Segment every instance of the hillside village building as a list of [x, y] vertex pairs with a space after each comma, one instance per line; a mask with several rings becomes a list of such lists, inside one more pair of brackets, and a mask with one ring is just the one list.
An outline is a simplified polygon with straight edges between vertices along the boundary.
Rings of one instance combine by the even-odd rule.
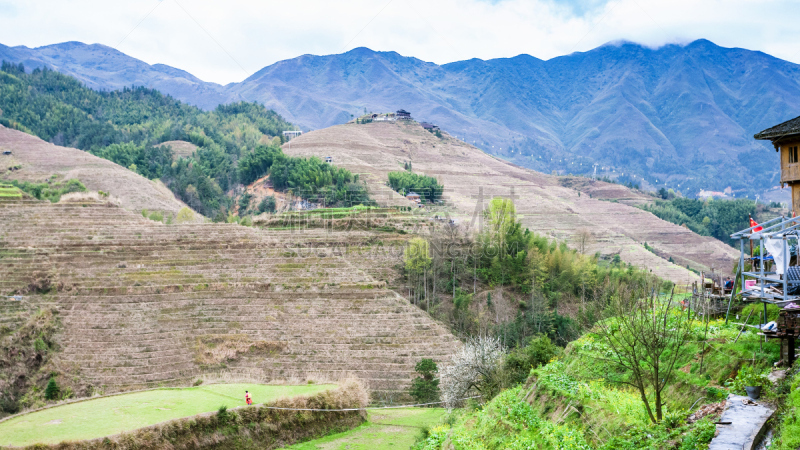
[[[781, 340], [781, 363], [791, 366], [796, 358], [795, 346], [800, 338], [800, 217], [789, 217], [778, 217], [758, 224], [751, 218], [749, 228], [732, 234], [730, 238], [739, 240], [740, 256], [736, 277], [741, 279], [742, 290], [738, 293], [744, 302], [761, 302], [764, 306], [761, 326], [757, 327], [768, 338]], [[754, 138], [760, 140], [770, 140], [779, 156], [781, 169], [780, 184], [792, 186], [792, 209], [795, 214], [800, 213], [800, 137], [800, 116], [757, 133]], [[767, 303], [781, 307], [777, 320], [767, 323]], [[728, 302], [726, 322], [730, 313], [731, 304], [737, 293], [733, 288]], [[754, 246], [762, 251], [753, 253]], [[737, 279], [731, 285], [736, 286]]]
[[302, 135], [302, 131], [298, 130], [291, 130], [289, 131], [285, 131], [284, 130], [283, 135], [286, 139], [286, 141], [288, 141], [292, 139], [301, 135]]
[[754, 138], [760, 140], [770, 140], [776, 150], [779, 154], [781, 171], [780, 178], [781, 186], [788, 185], [792, 188], [792, 209], [795, 213], [800, 214], [800, 156], [798, 153], [798, 147], [800, 147], [800, 117], [797, 117], [757, 133]]
[[406, 199], [419, 203], [421, 200], [421, 199], [420, 195], [414, 192], [410, 192], [406, 195]]
[[420, 124], [425, 130], [434, 131], [439, 129], [440, 128], [436, 125], [429, 123], [425, 122], [421, 122]]
[[401, 109], [396, 111], [395, 115], [397, 120], [412, 120], [410, 112], [403, 110], [405, 109]]

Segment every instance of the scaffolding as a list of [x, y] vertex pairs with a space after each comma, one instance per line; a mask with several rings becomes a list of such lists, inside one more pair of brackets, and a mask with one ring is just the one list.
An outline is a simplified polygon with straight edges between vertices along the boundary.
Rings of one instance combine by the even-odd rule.
[[[797, 241], [800, 236], [800, 217], [787, 218], [778, 217], [730, 235], [732, 239], [738, 239], [740, 244], [740, 256], [733, 285], [728, 302], [726, 316], [726, 323], [728, 322], [732, 303], [735, 296], [740, 295], [743, 302], [762, 303], [764, 307], [760, 329], [765, 336], [782, 339], [782, 355], [785, 362], [792, 363], [795, 358], [794, 351], [795, 340], [800, 336], [800, 328], [797, 324], [797, 319], [800, 315], [800, 309], [782, 309], [775, 329], [764, 329], [767, 322], [767, 304], [773, 304], [782, 308], [791, 303], [800, 304], [800, 264], [800, 246]], [[753, 254], [753, 242], [757, 242], [758, 254]], [[750, 262], [750, 270], [745, 270], [745, 262]], [[749, 242], [749, 253], [746, 252], [745, 241]], [[741, 289], [737, 292], [737, 282]]]

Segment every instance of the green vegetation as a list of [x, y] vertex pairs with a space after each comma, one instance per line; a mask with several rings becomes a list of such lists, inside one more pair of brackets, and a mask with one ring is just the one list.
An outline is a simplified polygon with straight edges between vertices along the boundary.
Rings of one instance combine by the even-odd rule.
[[435, 374], [439, 371], [435, 362], [431, 359], [423, 359], [415, 365], [415, 370], [420, 376], [415, 378], [412, 382], [410, 390], [410, 394], [417, 404], [439, 402], [440, 393], [439, 384], [439, 380], [434, 378]]
[[61, 392], [60, 388], [56, 382], [55, 378], [51, 377], [49, 381], [45, 390], [45, 400], [57, 400]]
[[77, 179], [71, 179], [64, 181], [59, 181], [54, 177], [43, 183], [34, 183], [23, 181], [11, 180], [10, 182], [13, 186], [39, 200], [48, 200], [55, 203], [59, 201], [62, 195], [74, 192], [83, 192], [87, 191], [86, 187]]
[[[313, 159], [287, 157], [280, 151], [281, 132], [293, 127], [276, 113], [258, 104], [243, 102], [219, 106], [210, 112], [182, 103], [157, 91], [144, 88], [127, 88], [120, 91], [99, 92], [86, 88], [76, 79], [50, 70], [36, 69], [27, 75], [22, 66], [4, 62], [0, 71], [0, 124], [36, 135], [49, 142], [82, 149], [115, 162], [151, 179], [159, 178], [182, 200], [200, 213], [212, 217], [219, 211], [230, 209], [230, 198], [224, 194], [240, 182], [249, 183], [266, 174], [274, 163], [273, 180], [279, 190], [289, 190], [306, 199], [323, 199], [328, 204], [353, 204], [369, 202], [366, 191], [353, 174]], [[172, 149], [157, 144], [173, 140], [185, 140], [198, 146], [193, 156], [173, 161]]]
[[[764, 373], [778, 358], [778, 345], [772, 342], [764, 344], [758, 333], [746, 331], [739, 337], [740, 326], [713, 319], [709, 323], [706, 337], [706, 322], [692, 315], [687, 340], [677, 347], [676, 370], [670, 375], [665, 372], [664, 410], [662, 419], [653, 424], [639, 390], [626, 384], [635, 378], [634, 371], [620, 366], [615, 360], [616, 348], [603, 334], [604, 327], [616, 330], [617, 335], [630, 333], [625, 321], [613, 316], [568, 345], [562, 356], [553, 358], [546, 365], [532, 369], [526, 383], [504, 391], [476, 410], [456, 412], [431, 429], [428, 437], [414, 448], [429, 450], [443, 448], [442, 443], [450, 442], [455, 449], [479, 449], [531, 448], [552, 449], [706, 449], [715, 432], [713, 415], [692, 423], [687, 422], [688, 410], [696, 400], [705, 397], [701, 404], [719, 402], [725, 398], [733, 384], [725, 385], [728, 378], [735, 377], [740, 367], [754, 364], [754, 373]], [[687, 316], [679, 307], [667, 311], [666, 327], [670, 329]], [[792, 416], [790, 407], [783, 419], [787, 427], [796, 426], [796, 416]], [[655, 390], [648, 387], [646, 397], [651, 404], [655, 401]], [[658, 358], [665, 364], [674, 356], [669, 351]], [[505, 358], [504, 367], [512, 366], [510, 352]]]
[[763, 220], [763, 218], [757, 218], [757, 214], [772, 218], [764, 209], [762, 205], [757, 205], [754, 201], [746, 199], [724, 200], [702, 200], [678, 197], [667, 200], [656, 200], [651, 204], [640, 207], [662, 219], [678, 225], [685, 225], [693, 231], [701, 235], [710, 236], [732, 245], [734, 242], [730, 240], [730, 234], [749, 227], [749, 217], [752, 216], [758, 220]]
[[259, 213], [274, 213], [276, 210], [276, 200], [274, 196], [268, 196], [263, 198], [261, 202], [259, 203], [257, 208]]
[[347, 170], [324, 162], [318, 158], [298, 158], [285, 156], [279, 147], [257, 146], [253, 152], [244, 156], [238, 163], [239, 178], [243, 183], [248, 184], [267, 174], [276, 190], [287, 191], [306, 200], [322, 203], [328, 206], [348, 206], [356, 204], [373, 204], [363, 184], [359, 183], [358, 177]]
[[405, 195], [413, 191], [420, 195], [420, 198], [428, 202], [434, 202], [440, 199], [443, 192], [444, 186], [439, 184], [437, 180], [433, 177], [421, 175], [410, 172], [412, 164], [408, 163], [407, 171], [397, 171], [388, 173], [388, 185], [394, 190]]
[[795, 371], [794, 375], [789, 381], [789, 392], [784, 405], [778, 428], [778, 434], [771, 448], [775, 450], [795, 450], [800, 448], [800, 371]]
[[0, 445], [23, 446], [38, 443], [54, 444], [66, 440], [80, 440], [96, 438], [133, 430], [169, 420], [218, 410], [221, 405], [231, 407], [244, 405], [244, 391], [249, 389], [256, 404], [272, 401], [280, 397], [313, 394], [336, 387], [331, 385], [274, 386], [264, 385], [221, 384], [189, 388], [160, 389], [95, 399], [59, 406], [28, 414], [0, 423]]
[[[619, 259], [609, 262], [601, 261], [597, 255], [585, 255], [568, 248], [566, 244], [540, 236], [523, 227], [517, 217], [514, 206], [508, 199], [494, 198], [485, 212], [483, 230], [474, 244], [468, 243], [465, 251], [443, 250], [454, 244], [452, 238], [447, 236], [431, 241], [431, 268], [405, 266], [412, 297], [430, 299], [432, 314], [451, 324], [456, 332], [471, 335], [480, 333], [481, 325], [472, 297], [478, 281], [494, 289], [500, 289], [504, 297], [510, 297], [513, 307], [511, 319], [494, 324], [492, 331], [501, 337], [508, 348], [524, 345], [531, 336], [543, 334], [562, 346], [579, 336], [582, 330], [591, 327], [599, 317], [608, 300], [626, 285], [644, 280], [647, 276], [645, 271], [622, 264]], [[439, 293], [451, 294], [456, 307], [452, 310], [437, 309], [440, 304]], [[577, 306], [578, 312], [573, 319], [557, 313], [561, 305]], [[495, 307], [496, 300], [487, 296], [487, 305], [491, 312]], [[665, 282], [661, 289], [670, 289], [671, 283]]]
[[286, 450], [387, 450], [408, 449], [421, 437], [427, 435], [428, 427], [437, 423], [447, 412], [442, 408], [405, 408], [403, 409], [393, 409], [368, 411], [368, 421], [359, 427], [349, 431], [335, 434], [303, 443], [285, 447]]
[[10, 185], [0, 183], [0, 198], [6, 199], [15, 198], [22, 198], [23, 194], [17, 187]]

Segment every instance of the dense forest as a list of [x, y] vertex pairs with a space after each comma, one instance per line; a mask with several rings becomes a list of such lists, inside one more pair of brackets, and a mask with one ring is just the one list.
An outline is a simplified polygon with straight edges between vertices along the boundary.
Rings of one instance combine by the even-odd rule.
[[444, 187], [433, 177], [416, 174], [410, 171], [397, 171], [388, 173], [388, 184], [394, 190], [404, 195], [414, 192], [420, 195], [420, 198], [428, 202], [435, 202], [441, 198]]
[[[269, 148], [288, 169], [283, 172], [295, 185], [287, 181], [285, 186], [310, 192], [341, 193], [348, 187], [358, 191], [357, 197], [366, 196], [362, 186], [353, 186], [354, 178], [347, 172], [328, 179], [330, 185], [320, 184], [314, 177], [314, 187], [309, 181], [319, 168], [319, 164], [303, 163], [282, 154], [280, 147], [282, 131], [292, 129], [292, 125], [276, 113], [259, 104], [243, 102], [218, 106], [214, 111], [204, 111], [151, 89], [136, 87], [110, 92], [99, 92], [86, 88], [78, 80], [51, 70], [37, 69], [27, 74], [23, 66], [3, 62], [0, 72], [0, 124], [33, 134], [54, 144], [78, 148], [115, 162], [151, 179], [160, 178], [180, 198], [196, 210], [207, 216], [215, 216], [232, 205], [226, 193], [239, 183], [250, 181], [240, 179], [239, 160], [248, 156], [258, 147]], [[172, 140], [184, 140], [199, 146], [192, 156], [175, 160], [170, 148], [157, 145]], [[252, 169], [243, 171], [250, 177], [267, 173]], [[294, 173], [306, 169], [314, 173]], [[339, 199], [345, 194], [332, 194]]]
[[[749, 216], [758, 220], [775, 217], [778, 213], [770, 213], [753, 201], [746, 199], [724, 200], [702, 200], [677, 197], [666, 200], [656, 200], [651, 204], [645, 205], [641, 208], [650, 212], [662, 219], [680, 225], [684, 225], [693, 231], [701, 235], [714, 237], [726, 243], [734, 245], [729, 236], [733, 233], [749, 227]], [[779, 208], [780, 204], [770, 204], [770, 208]]]

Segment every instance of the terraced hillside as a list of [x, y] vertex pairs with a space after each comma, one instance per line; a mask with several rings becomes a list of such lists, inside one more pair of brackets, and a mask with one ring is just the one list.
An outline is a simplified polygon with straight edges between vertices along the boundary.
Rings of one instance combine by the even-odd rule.
[[118, 207], [18, 201], [0, 205], [0, 294], [22, 293], [24, 298], [18, 307], [10, 299], [3, 302], [2, 320], [12, 326], [19, 308], [53, 307], [58, 313], [60, 328], [55, 337], [59, 350], [54, 356], [54, 367], [80, 385], [110, 392], [157, 385], [185, 385], [198, 377], [223, 372], [258, 380], [297, 379], [337, 380], [350, 373], [365, 380], [374, 391], [404, 391], [412, 378], [414, 365], [423, 356], [443, 360], [458, 344], [448, 330], [386, 286], [384, 280], [399, 261], [398, 253], [374, 251], [376, 242], [400, 245], [408, 236], [396, 232], [361, 230], [304, 229], [262, 230], [230, 224], [164, 225]]
[[107, 160], [78, 149], [56, 146], [31, 135], [4, 127], [0, 124], [0, 151], [12, 151], [11, 155], [0, 155], [0, 179], [13, 179], [34, 182], [42, 182], [54, 175], [69, 179], [79, 179], [89, 190], [106, 192], [120, 198], [122, 207], [134, 211], [148, 210], [175, 213], [186, 205], [176, 199], [173, 193], [159, 181], [152, 181], [138, 174]]
[[[380, 203], [410, 205], [406, 200], [385, 186], [388, 171], [403, 170], [404, 162], [410, 161], [415, 172], [437, 177], [445, 187], [444, 197], [455, 209], [455, 213], [465, 225], [472, 221], [476, 210], [480, 210], [480, 196], [485, 204], [493, 196], [515, 195], [518, 211], [524, 224], [534, 231], [571, 242], [579, 230], [588, 229], [595, 235], [588, 251], [606, 254], [619, 254], [624, 261], [649, 269], [661, 276], [684, 286], [696, 277], [686, 266], [699, 270], [731, 271], [736, 254], [732, 248], [715, 239], [698, 235], [684, 228], [662, 220], [649, 213], [628, 205], [644, 201], [644, 196], [623, 187], [597, 182], [589, 186], [565, 187], [569, 180], [521, 168], [495, 158], [470, 145], [445, 135], [440, 139], [414, 123], [377, 123], [340, 125], [304, 134], [284, 146], [284, 152], [294, 156], [331, 156], [334, 163], [361, 175], [368, 183], [373, 194]], [[645, 241], [656, 253], [644, 248]], [[614, 198], [617, 202], [601, 200]], [[667, 262], [671, 256], [675, 263]]]

